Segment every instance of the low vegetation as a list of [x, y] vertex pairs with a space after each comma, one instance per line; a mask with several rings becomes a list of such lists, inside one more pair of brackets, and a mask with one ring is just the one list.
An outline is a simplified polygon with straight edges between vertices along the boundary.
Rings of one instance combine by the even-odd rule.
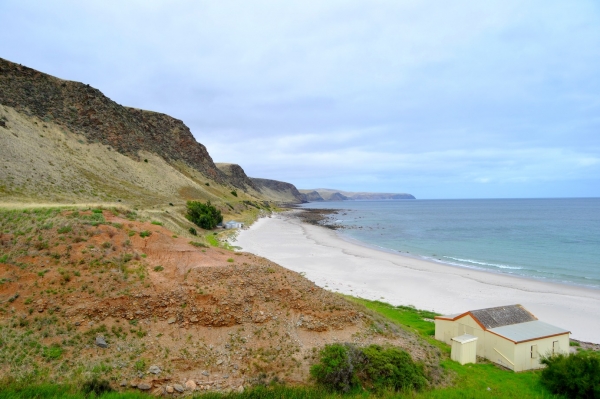
[[372, 345], [365, 347], [360, 347], [348, 343], [344, 344], [330, 344], [320, 351], [320, 362], [311, 367], [310, 372], [318, 384], [331, 391], [348, 392], [355, 390], [365, 390], [374, 392], [395, 391], [407, 392], [415, 390], [420, 390], [428, 385], [423, 366], [415, 362], [407, 352], [395, 347], [384, 348], [378, 345]]
[[209, 201], [205, 204], [198, 201], [187, 201], [187, 212], [186, 216], [188, 220], [200, 227], [207, 230], [211, 230], [224, 220], [220, 210], [213, 206]]
[[568, 355], [561, 354], [549, 357], [543, 358], [541, 362], [547, 366], [541, 373], [541, 382], [551, 391], [558, 394], [562, 394], [570, 398], [581, 399], [585, 398], [596, 399], [600, 399], [600, 356], [597, 352], [581, 351], [576, 353]]

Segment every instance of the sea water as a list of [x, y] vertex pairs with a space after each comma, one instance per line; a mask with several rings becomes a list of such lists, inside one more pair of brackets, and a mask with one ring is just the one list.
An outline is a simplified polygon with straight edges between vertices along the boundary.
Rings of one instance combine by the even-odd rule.
[[302, 205], [307, 208], [318, 208], [339, 209], [339, 213], [333, 216], [334, 222], [345, 227], [339, 230], [339, 234], [362, 242], [368, 245], [457, 266], [478, 269], [600, 289], [600, 199], [594, 198], [576, 199], [488, 199], [466, 200], [416, 200], [319, 202]]

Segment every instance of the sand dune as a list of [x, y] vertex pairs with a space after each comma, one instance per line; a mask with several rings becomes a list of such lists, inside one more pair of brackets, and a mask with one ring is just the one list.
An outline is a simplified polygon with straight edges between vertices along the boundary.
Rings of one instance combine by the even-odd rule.
[[456, 313], [468, 310], [518, 303], [523, 305], [541, 320], [571, 330], [573, 338], [590, 342], [600, 343], [600, 290], [564, 285], [440, 264], [367, 247], [341, 238], [335, 231], [301, 223], [298, 219], [284, 214], [261, 219], [248, 229], [240, 233], [235, 244], [244, 250], [267, 258], [291, 270], [306, 273], [306, 277], [318, 285], [334, 291], [370, 299], [378, 299], [397, 305], [413, 305], [418, 308], [444, 313]]

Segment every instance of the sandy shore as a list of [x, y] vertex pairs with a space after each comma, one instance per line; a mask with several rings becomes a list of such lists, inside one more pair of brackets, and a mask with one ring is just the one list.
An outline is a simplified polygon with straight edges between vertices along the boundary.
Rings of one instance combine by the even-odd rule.
[[303, 273], [318, 285], [333, 291], [369, 299], [377, 299], [396, 305], [409, 305], [446, 314], [517, 303], [522, 304], [541, 320], [572, 331], [572, 338], [600, 344], [600, 291], [573, 286], [550, 283], [441, 264], [378, 250], [342, 239], [335, 231], [303, 223], [285, 213], [268, 218], [260, 219], [248, 229], [240, 232], [234, 245], [240, 246], [242, 250], [265, 257], [289, 269]]

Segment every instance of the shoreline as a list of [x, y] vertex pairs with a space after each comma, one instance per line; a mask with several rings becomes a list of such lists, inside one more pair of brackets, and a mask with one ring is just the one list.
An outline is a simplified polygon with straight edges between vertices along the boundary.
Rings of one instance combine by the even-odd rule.
[[372, 247], [360, 242], [353, 242], [329, 229], [305, 223], [292, 214], [284, 213], [260, 219], [247, 229], [239, 232], [234, 245], [241, 247], [243, 251], [265, 257], [287, 268], [303, 274], [318, 285], [332, 291], [373, 300], [381, 300], [394, 305], [408, 305], [445, 314], [518, 303], [524, 306], [543, 321], [570, 330], [573, 338], [581, 341], [600, 343], [600, 290], [578, 286], [549, 282], [457, 266], [436, 262]]

